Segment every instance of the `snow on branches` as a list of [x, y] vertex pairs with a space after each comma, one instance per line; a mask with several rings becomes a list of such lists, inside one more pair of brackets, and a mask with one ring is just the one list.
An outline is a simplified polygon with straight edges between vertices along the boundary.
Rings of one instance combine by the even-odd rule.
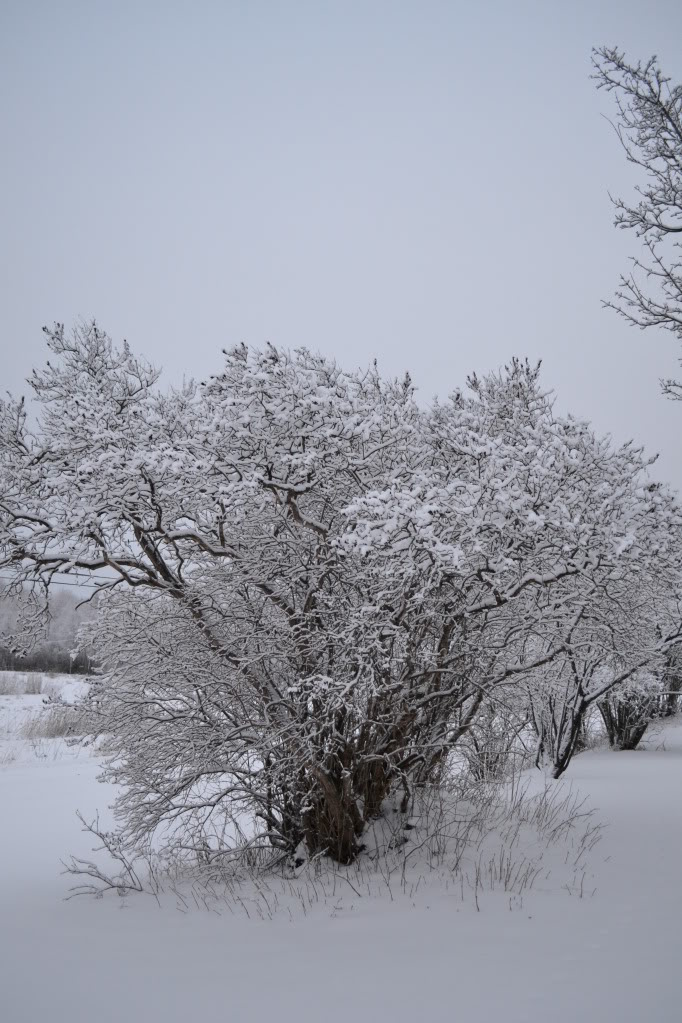
[[[598, 87], [614, 95], [616, 111], [613, 126], [629, 163], [638, 168], [641, 179], [635, 190], [637, 196], [629, 200], [614, 197], [615, 227], [631, 231], [642, 241], [642, 255], [633, 257], [630, 273], [621, 275], [614, 301], [604, 303], [614, 309], [631, 324], [642, 328], [661, 327], [682, 341], [682, 86], [676, 85], [662, 71], [656, 58], [630, 63], [618, 48], [602, 47], [592, 53], [593, 77]], [[661, 381], [663, 393], [676, 400], [682, 399], [682, 382], [668, 378]]]
[[133, 843], [162, 832], [172, 846], [213, 859], [247, 847], [327, 853], [343, 863], [356, 857], [366, 825], [396, 795], [405, 806], [415, 787], [442, 779], [453, 752], [491, 700], [508, 690], [553, 693], [559, 679], [589, 677], [590, 698], [662, 659], [679, 634], [680, 514], [669, 492], [649, 481], [640, 451], [596, 437], [587, 423], [556, 416], [536, 368], [515, 360], [501, 373], [469, 380], [469, 390], [427, 410], [416, 405], [410, 380], [383, 380], [376, 369], [351, 373], [308, 351], [230, 349], [219, 374], [202, 383], [162, 393], [156, 371], [91, 324], [66, 335], [60, 325], [47, 334], [54, 361], [31, 379], [40, 414], [35, 430], [16, 401], [0, 404], [0, 568], [16, 582], [38, 581], [49, 587], [55, 573], [86, 572], [100, 585], [99, 620], [91, 629], [103, 670], [94, 690], [110, 777], [124, 785], [118, 806], [122, 837]]

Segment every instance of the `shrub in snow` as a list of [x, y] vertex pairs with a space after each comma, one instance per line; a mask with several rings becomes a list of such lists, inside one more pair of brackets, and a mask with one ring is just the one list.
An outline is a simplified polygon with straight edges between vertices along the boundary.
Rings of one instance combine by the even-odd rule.
[[412, 793], [446, 776], [453, 755], [488, 703], [516, 686], [529, 693], [542, 744], [560, 773], [570, 758], [583, 708], [669, 649], [679, 630], [679, 512], [665, 488], [650, 485], [638, 450], [597, 438], [585, 423], [556, 416], [534, 368], [517, 361], [425, 411], [416, 404], [410, 380], [384, 381], [375, 368], [350, 374], [309, 351], [231, 349], [218, 376], [163, 393], [154, 370], [91, 324], [67, 336], [60, 326], [47, 334], [53, 360], [31, 379], [42, 417], [32, 431], [22, 401], [0, 403], [0, 568], [48, 587], [55, 571], [100, 573], [99, 621], [86, 635], [104, 669], [95, 690], [108, 776], [124, 786], [117, 807], [122, 843], [142, 844], [154, 833], [173, 847], [210, 860], [248, 847], [290, 856], [301, 847], [350, 863], [362, 847], [368, 825], [396, 797], [406, 809]]
[[[677, 590], [673, 581], [656, 575], [654, 558], [647, 571], [647, 553], [644, 549], [630, 574], [610, 573], [605, 581], [605, 588], [587, 592], [585, 602], [566, 632], [563, 648], [553, 661], [528, 674], [526, 684], [532, 721], [537, 737], [537, 762], [546, 764], [554, 777], [559, 777], [566, 769], [573, 755], [581, 749], [587, 717], [595, 706], [599, 707], [612, 744], [619, 745], [625, 734], [619, 732], [619, 719], [624, 729], [627, 721], [650, 720], [651, 686], [644, 680], [652, 678], [652, 672], [662, 671], [665, 661], [666, 641], [661, 642], [663, 629], [676, 641], [679, 613]], [[628, 741], [636, 739], [634, 731]]]
[[487, 782], [502, 779], [517, 773], [532, 762], [533, 747], [529, 745], [530, 716], [523, 692], [506, 691], [503, 696], [498, 695], [484, 702], [468, 730], [460, 740], [459, 751], [465, 762], [468, 771], [474, 780]]
[[661, 679], [648, 671], [639, 671], [628, 682], [609, 691], [603, 699], [597, 703], [604, 725], [610, 746], [618, 750], [632, 750], [636, 748], [653, 720], [664, 715], [666, 699]]

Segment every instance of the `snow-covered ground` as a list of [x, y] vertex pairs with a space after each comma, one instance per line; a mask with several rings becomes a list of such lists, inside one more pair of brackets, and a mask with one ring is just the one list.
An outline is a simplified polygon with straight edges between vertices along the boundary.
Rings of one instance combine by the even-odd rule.
[[[650, 740], [649, 748], [632, 753], [588, 752], [573, 761], [569, 782], [589, 797], [606, 829], [591, 856], [588, 882], [583, 899], [545, 882], [517, 900], [499, 891], [480, 893], [478, 910], [471, 893], [428, 883], [421, 897], [346, 898], [341, 891], [306, 911], [278, 912], [265, 921], [218, 900], [212, 910], [176, 911], [174, 900], [137, 896], [63, 900], [73, 879], [60, 873], [60, 860], [72, 853], [89, 855], [93, 843], [73, 814], [78, 807], [87, 818], [110, 801], [112, 792], [95, 781], [99, 765], [86, 750], [74, 750], [55, 738], [32, 744], [16, 738], [17, 720], [40, 705], [41, 696], [0, 696], [0, 1019], [5, 1023], [126, 1023], [200, 1020], [269, 1021], [388, 1021], [441, 1020], [574, 1023], [677, 1023], [682, 1017], [679, 964], [682, 947], [682, 725], [670, 726]], [[16, 756], [1, 758], [10, 743]]]
[[32, 721], [36, 720], [43, 712], [47, 701], [56, 699], [72, 705], [86, 693], [88, 682], [82, 676], [8, 671], [0, 671], [0, 767], [19, 762], [30, 762], [62, 756], [65, 744], [38, 735], [27, 738], [23, 735]]

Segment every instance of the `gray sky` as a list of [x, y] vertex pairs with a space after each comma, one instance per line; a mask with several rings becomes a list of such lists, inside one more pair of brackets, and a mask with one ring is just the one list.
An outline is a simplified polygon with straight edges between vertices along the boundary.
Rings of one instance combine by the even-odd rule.
[[388, 375], [410, 370], [424, 400], [462, 384], [468, 372], [496, 367], [515, 354], [544, 359], [545, 381], [557, 391], [559, 408], [583, 415], [619, 440], [633, 437], [661, 455], [657, 474], [682, 488], [681, 407], [660, 397], [657, 378], [675, 374], [677, 351], [669, 334], [635, 331], [599, 304], [610, 295], [637, 242], [629, 233], [615, 231], [607, 191], [627, 193], [633, 178], [603, 113], [612, 113], [612, 102], [589, 81], [590, 46], [616, 43], [634, 59], [657, 53], [667, 74], [682, 80], [682, 5], [678, 0], [578, 2], [348, 2], [236, 2], [0, 0], [0, 118], [1, 386], [18, 393], [31, 366], [44, 360], [42, 324], [96, 316], [100, 325], [165, 367], [167, 378], [202, 377], [220, 367], [220, 349], [237, 342], [305, 345], [336, 356], [348, 369], [377, 357]]

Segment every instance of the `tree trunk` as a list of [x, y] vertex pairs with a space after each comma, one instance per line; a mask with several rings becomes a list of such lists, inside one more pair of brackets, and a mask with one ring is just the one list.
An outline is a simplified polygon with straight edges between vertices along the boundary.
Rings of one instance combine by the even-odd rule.
[[342, 780], [332, 779], [320, 769], [315, 769], [314, 776], [317, 783], [316, 790], [310, 794], [312, 804], [304, 816], [304, 828], [306, 844], [310, 853], [324, 852], [339, 863], [346, 864], [353, 862], [361, 848], [358, 839], [364, 828], [364, 823], [354, 798], [349, 777]]
[[639, 702], [611, 701], [607, 698], [597, 704], [607, 733], [610, 747], [615, 750], [634, 750], [642, 739], [655, 713], [655, 704], [651, 701], [645, 703]]
[[564, 773], [579, 745], [579, 741], [582, 734], [585, 716], [588, 706], [583, 699], [572, 714], [568, 736], [565, 742], [561, 743], [561, 736], [557, 736], [557, 747], [554, 754], [551, 772], [552, 778], [557, 779]]

